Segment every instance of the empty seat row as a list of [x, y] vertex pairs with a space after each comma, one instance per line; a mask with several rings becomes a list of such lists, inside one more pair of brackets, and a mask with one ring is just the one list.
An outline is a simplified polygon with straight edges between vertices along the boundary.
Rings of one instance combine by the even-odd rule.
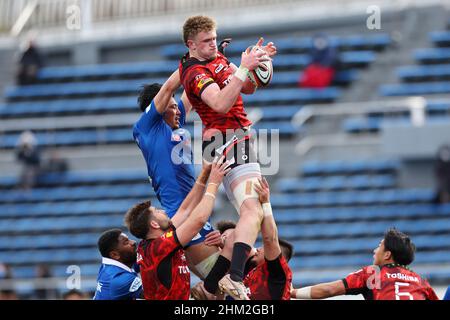
[[[355, 118], [347, 119], [342, 123], [343, 130], [349, 133], [358, 133], [377, 132], [381, 130], [384, 125], [407, 126], [411, 126], [411, 120], [410, 116], [405, 116], [389, 119], [390, 118], [385, 119], [373, 118], [370, 117], [366, 118]], [[442, 123], [450, 121], [450, 118], [447, 114], [444, 118], [441, 114], [438, 115], [434, 114], [430, 114], [430, 116], [425, 120], [429, 123]]]
[[[152, 79], [118, 80], [95, 82], [80, 82], [57, 84], [42, 84], [23, 86], [10, 87], [5, 90], [5, 97], [8, 99], [16, 98], [25, 99], [33, 97], [56, 97], [88, 95], [113, 94], [124, 94], [133, 93], [137, 94], [141, 86], [146, 83], [151, 83], [155, 82], [164, 83], [165, 79], [161, 78], [154, 78]], [[268, 90], [269, 89], [279, 86], [289, 87], [287, 86], [297, 86], [300, 75], [298, 71], [291, 71], [289, 72], [281, 72], [275, 73]], [[336, 75], [336, 82], [347, 83], [356, 79], [356, 72], [347, 71]]]
[[367, 237], [372, 236], [381, 238], [387, 229], [394, 227], [407, 234], [428, 234], [447, 233], [450, 227], [450, 216], [430, 219], [420, 218], [412, 220], [396, 219], [390, 219], [382, 221], [371, 221], [369, 224], [367, 221], [347, 222], [330, 223], [330, 222], [311, 224], [302, 224], [278, 225], [280, 235], [285, 238], [292, 239], [336, 238], [354, 237], [361, 236]]
[[[163, 61], [139, 62], [135, 62], [115, 64], [104, 64], [81, 66], [49, 67], [41, 69], [38, 75], [38, 79], [42, 82], [53, 80], [66, 81], [72, 79], [112, 77], [120, 77], [149, 75], [158, 76], [169, 74], [178, 68], [178, 60], [161, 60]], [[278, 54], [273, 63], [275, 71], [290, 68], [301, 68], [310, 63], [310, 56], [303, 54], [290, 55], [286, 54]], [[341, 63], [347, 67], [356, 66], [363, 66], [372, 62], [376, 59], [374, 51], [351, 51], [349, 52], [342, 52], [339, 57]], [[230, 60], [238, 66], [240, 62], [237, 57]], [[341, 77], [351, 75], [344, 72]]]
[[[377, 247], [383, 235], [379, 235], [381, 236], [368, 238], [338, 239], [298, 240], [292, 242], [297, 255], [302, 256], [316, 254], [337, 254], [347, 252], [364, 252], [362, 251], [370, 252]], [[450, 235], [415, 235], [412, 240], [416, 247], [418, 252], [432, 249], [436, 250], [443, 249], [450, 247]]]
[[123, 226], [124, 214], [120, 214], [116, 215], [92, 216], [64, 217], [40, 218], [7, 219], [0, 219], [0, 234], [14, 234], [31, 232], [35, 233], [52, 232], [69, 232], [87, 230], [105, 230], [111, 228], [115, 228]]
[[447, 47], [450, 46], [450, 32], [448, 31], [433, 31], [429, 33], [429, 37], [432, 42], [437, 46], [443, 47]]
[[440, 65], [420, 66], [404, 66], [397, 68], [397, 74], [400, 79], [404, 81], [415, 81], [438, 80], [448, 80], [450, 77], [450, 64], [438, 64]]
[[[132, 169], [128, 170], [107, 170], [85, 171], [72, 171], [64, 173], [53, 173], [43, 174], [38, 177], [38, 186], [55, 186], [62, 185], [66, 186], [73, 185], [83, 185], [106, 184], [132, 182], [140, 182], [148, 180], [147, 173], [142, 170], [135, 170]], [[17, 176], [5, 176], [0, 178], [0, 188], [11, 187], [17, 184], [19, 180]]]
[[[43, 101], [38, 101], [14, 103], [9, 103], [0, 105], [0, 116], [31, 116], [45, 114], [68, 114], [85, 112], [86, 113], [116, 112], [123, 111], [138, 111], [136, 97], [120, 97], [108, 98], [103, 98]], [[256, 95], [243, 95], [246, 105], [270, 105], [274, 103], [279, 105], [289, 103], [307, 103], [321, 101], [332, 101], [340, 97], [341, 93], [338, 88], [331, 87], [322, 89], [299, 89], [295, 88], [274, 90], [260, 90]]]
[[417, 61], [424, 64], [439, 63], [443, 63], [450, 62], [450, 48], [422, 48], [424, 49], [419, 49], [415, 50], [413, 55], [416, 61]]
[[[103, 215], [125, 213], [128, 209], [139, 201], [149, 200], [147, 195], [140, 198], [119, 199], [121, 200], [113, 199], [104, 200], [102, 199], [55, 202], [25, 203], [5, 204], [0, 204], [0, 218], [12, 218], [48, 216], [63, 216], [94, 215], [105, 214]], [[159, 202], [156, 198], [150, 197], [153, 205], [160, 206]]]
[[[375, 35], [356, 35], [344, 37], [329, 36], [330, 45], [345, 50], [371, 49], [376, 50], [384, 48], [391, 43], [390, 35], [382, 33]], [[300, 38], [296, 37], [288, 37], [284, 38], [265, 39], [275, 43], [278, 52], [304, 52], [311, 49], [313, 46], [311, 37], [304, 37]], [[247, 47], [256, 43], [256, 40], [247, 39], [249, 40], [244, 40], [234, 41], [226, 48], [226, 56], [240, 55]], [[161, 55], [169, 58], [180, 57], [187, 52], [186, 47], [181, 44], [173, 44], [162, 47], [161, 51]]]
[[274, 194], [271, 198], [271, 202], [274, 208], [305, 207], [338, 206], [361, 205], [375, 204], [414, 203], [430, 203], [435, 197], [435, 191], [428, 189], [393, 189], [389, 190], [350, 191], [336, 192], [326, 192], [291, 194], [283, 194], [285, 195]]
[[308, 191], [327, 190], [354, 189], [383, 188], [391, 188], [395, 187], [395, 176], [386, 174], [388, 175], [376, 175], [372, 176], [368, 175], [343, 176], [319, 177], [313, 177], [300, 179], [298, 178], [289, 178], [279, 179], [276, 186], [278, 191], [282, 193], [287, 192], [303, 191], [308, 192]]
[[421, 82], [413, 83], [391, 84], [380, 85], [379, 93], [384, 96], [400, 96], [421, 95], [444, 94], [450, 92], [450, 82], [446, 81], [442, 81], [438, 82]]
[[140, 183], [117, 185], [106, 185], [86, 186], [68, 187], [46, 188], [38, 188], [25, 192], [22, 190], [6, 190], [0, 193], [0, 203], [13, 203], [36, 202], [45, 202], [58, 201], [77, 200], [100, 199], [127, 198], [146, 197], [154, 197], [155, 194], [150, 184], [144, 180]]
[[325, 208], [305, 208], [283, 209], [278, 208], [275, 210], [277, 218], [277, 223], [282, 224], [306, 223], [340, 221], [369, 221], [393, 219], [414, 219], [422, 217], [424, 218], [445, 217], [450, 216], [450, 205], [417, 204], [387, 205], [354, 206]]
[[395, 160], [385, 159], [381, 160], [363, 159], [365, 160], [353, 161], [339, 161], [317, 162], [310, 161], [304, 164], [299, 168], [299, 172], [305, 176], [340, 174], [374, 173], [393, 172], [397, 171], [400, 166], [400, 162]]
[[[332, 256], [328, 255], [303, 257], [297, 257], [292, 258], [289, 264], [292, 269], [317, 268], [315, 269], [330, 268], [352, 266], [359, 266], [349, 272], [353, 272], [357, 269], [363, 266], [372, 265], [373, 260], [371, 251], [365, 254], [359, 254], [340, 256]], [[414, 263], [411, 267], [414, 271], [414, 264], [423, 264], [427, 263], [431, 264], [436, 263], [446, 263], [450, 262], [450, 257], [444, 249], [439, 251], [429, 252], [417, 252]]]
[[[128, 128], [108, 128], [67, 131], [41, 132], [35, 132], [36, 139], [41, 147], [56, 146], [94, 145], [99, 144], [109, 144], [130, 143], [134, 143], [132, 135], [132, 127]], [[278, 130], [281, 135], [290, 135], [294, 134], [298, 131], [292, 124], [290, 120], [280, 121], [265, 121], [263, 119], [254, 125], [255, 130], [263, 129], [268, 130], [273, 129]], [[20, 134], [16, 133], [11, 133], [0, 136], [0, 148], [9, 149], [15, 148], [19, 140]], [[193, 125], [187, 125], [183, 128], [194, 134], [199, 133], [193, 130]]]
[[0, 251], [12, 251], [36, 249], [43, 249], [50, 250], [58, 248], [65, 248], [90, 247], [97, 248], [97, 242], [101, 234], [90, 233], [85, 234], [55, 235], [37, 235], [29, 236], [31, 235], [9, 236], [0, 236]]

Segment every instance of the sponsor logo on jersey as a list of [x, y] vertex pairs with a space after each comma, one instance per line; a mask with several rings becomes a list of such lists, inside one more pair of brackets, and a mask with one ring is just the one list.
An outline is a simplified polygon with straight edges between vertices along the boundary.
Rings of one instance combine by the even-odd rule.
[[201, 79], [197, 85], [197, 88], [201, 90], [205, 85], [211, 83], [215, 81], [211, 78], [203, 78], [205, 79]]
[[142, 286], [142, 282], [140, 278], [138, 277], [137, 276], [131, 285], [129, 289], [129, 292], [135, 292]]
[[173, 236], [173, 231], [170, 231], [165, 234], [165, 238], [169, 238]]
[[413, 276], [406, 275], [401, 273], [386, 273], [387, 278], [390, 279], [396, 279], [410, 281], [419, 283], [420, 282], [418, 278]]
[[219, 73], [224, 67], [224, 65], [223, 64], [219, 64], [217, 68], [215, 69], [215, 73]]

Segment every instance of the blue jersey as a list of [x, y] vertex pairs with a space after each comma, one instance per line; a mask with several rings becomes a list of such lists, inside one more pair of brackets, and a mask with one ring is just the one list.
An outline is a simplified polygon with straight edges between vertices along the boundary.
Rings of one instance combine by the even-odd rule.
[[444, 300], [450, 300], [450, 285], [447, 289], [447, 290], [443, 299]]
[[190, 144], [190, 137], [188, 131], [181, 128], [185, 123], [186, 114], [184, 106], [180, 99], [178, 106], [181, 113], [180, 120], [180, 129], [174, 130], [164, 121], [162, 114], [158, 113], [153, 101], [133, 127], [133, 136], [143, 155], [147, 165], [148, 174], [157, 197], [169, 217], [174, 215], [185, 198], [192, 188], [195, 182], [195, 175]]
[[141, 278], [139, 276], [134, 270], [115, 260], [107, 258], [103, 258], [97, 279], [97, 287], [95, 295], [93, 299], [96, 300], [129, 300], [141, 298], [143, 290]]

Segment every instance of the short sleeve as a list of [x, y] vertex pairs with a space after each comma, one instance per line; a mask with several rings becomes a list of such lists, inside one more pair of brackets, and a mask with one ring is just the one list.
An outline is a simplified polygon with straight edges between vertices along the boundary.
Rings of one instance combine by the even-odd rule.
[[212, 74], [206, 67], [202, 66], [195, 66], [188, 69], [185, 76], [182, 81], [184, 88], [190, 88], [186, 91], [188, 91], [195, 95], [196, 97], [201, 98], [201, 94], [207, 87], [215, 82]]
[[450, 285], [447, 289], [447, 290], [443, 299], [444, 300], [450, 300]]
[[367, 291], [367, 282], [368, 278], [370, 275], [367, 271], [367, 267], [359, 270], [350, 274], [342, 280], [344, 284], [346, 292], [346, 294], [351, 295], [356, 295], [361, 294], [366, 291]]
[[156, 108], [153, 99], [152, 101], [148, 107], [147, 107], [139, 120], [136, 125], [140, 131], [147, 133], [153, 128], [163, 123], [163, 116], [158, 112]]
[[131, 273], [121, 273], [120, 275], [114, 278], [111, 282], [110, 292], [111, 294], [111, 299], [116, 300], [133, 299], [137, 299], [141, 297], [143, 288], [142, 286], [142, 282], [140, 278], [137, 274]]
[[182, 247], [179, 242], [174, 229], [170, 229], [172, 230], [165, 232], [160, 238], [154, 240], [154, 245], [152, 246], [152, 250], [151, 255], [156, 261], [158, 263], [163, 260], [174, 251]]
[[178, 107], [180, 111], [181, 114], [180, 119], [180, 125], [182, 128], [185, 124], [186, 120], [186, 112], [184, 104], [181, 98], [178, 102]]
[[[428, 282], [429, 281], [425, 281], [425, 285], [427, 294], [427, 300], [439, 300], [439, 297], [438, 297], [433, 289]], [[447, 293], [448, 295], [448, 292]], [[444, 299], [445, 301], [445, 298]]]

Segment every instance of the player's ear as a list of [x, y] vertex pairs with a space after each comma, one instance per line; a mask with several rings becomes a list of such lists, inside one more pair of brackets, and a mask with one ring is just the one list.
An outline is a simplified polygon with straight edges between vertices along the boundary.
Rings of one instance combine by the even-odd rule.
[[189, 39], [186, 43], [188, 48], [190, 49], [194, 49], [193, 46], [195, 44], [193, 40]]
[[392, 252], [390, 251], [384, 251], [384, 258], [385, 260], [389, 260], [393, 258], [392, 256]]
[[155, 229], [160, 229], [160, 226], [156, 221], [152, 220], [150, 222], [150, 226]]
[[120, 259], [120, 255], [118, 251], [114, 250], [112, 250], [111, 252], [110, 250], [109, 257], [114, 260], [118, 260]]

